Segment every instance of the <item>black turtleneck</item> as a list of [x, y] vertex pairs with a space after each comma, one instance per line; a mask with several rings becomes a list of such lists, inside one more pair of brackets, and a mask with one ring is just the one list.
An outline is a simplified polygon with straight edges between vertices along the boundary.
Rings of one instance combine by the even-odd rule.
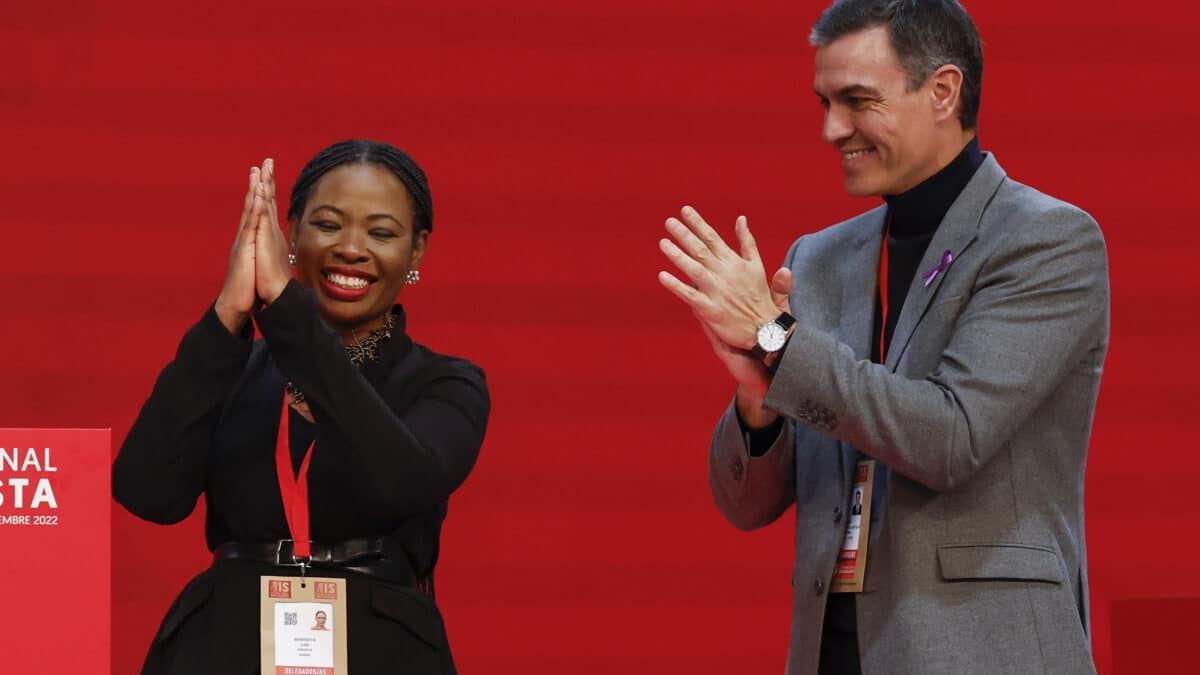
[[[890, 232], [888, 238], [888, 314], [886, 321], [885, 347], [890, 343], [901, 309], [922, 257], [943, 218], [982, 162], [984, 157], [979, 148], [978, 139], [974, 137], [946, 167], [908, 191], [894, 196], [884, 196], [890, 221]], [[883, 362], [883, 356], [878, 353], [881, 321], [881, 306], [877, 295], [872, 341], [872, 361]]]
[[[884, 361], [880, 351], [880, 329], [886, 319], [885, 350], [890, 344], [903, 304], [922, 258], [938, 227], [953, 203], [968, 183], [984, 159], [977, 138], [971, 140], [946, 167], [908, 191], [894, 196], [885, 196], [890, 221], [888, 239], [888, 310], [886, 318], [881, 316], [882, 310], [877, 289], [871, 347], [871, 360], [877, 363]], [[851, 593], [830, 594], [827, 602], [820, 651], [818, 675], [860, 675], [855, 595]], [[885, 495], [887, 467], [877, 464], [872, 496], [871, 529], [876, 532], [882, 512], [878, 506]]]

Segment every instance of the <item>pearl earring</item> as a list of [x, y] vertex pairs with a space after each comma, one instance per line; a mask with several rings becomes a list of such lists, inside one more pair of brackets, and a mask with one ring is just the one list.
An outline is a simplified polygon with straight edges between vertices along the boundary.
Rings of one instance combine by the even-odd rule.
[[407, 272], [405, 280], [406, 285], [413, 285], [417, 284], [420, 280], [420, 274], [419, 270], [413, 269]]
[[288, 256], [289, 265], [293, 267], [296, 265], [297, 258], [295, 253], [289, 253]]

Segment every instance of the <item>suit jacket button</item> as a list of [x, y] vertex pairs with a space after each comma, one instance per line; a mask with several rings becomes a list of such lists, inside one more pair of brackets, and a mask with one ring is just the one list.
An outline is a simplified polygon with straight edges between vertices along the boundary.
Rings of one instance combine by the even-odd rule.
[[824, 590], [824, 581], [819, 577], [814, 580], [814, 587], [816, 595], [822, 595]]
[[835, 524], [840, 523], [842, 516], [842, 510], [839, 506], [835, 506], [833, 513], [834, 515], [833, 519]]
[[740, 481], [744, 472], [744, 466], [741, 458], [736, 458], [731, 467], [732, 474], [735, 481]]

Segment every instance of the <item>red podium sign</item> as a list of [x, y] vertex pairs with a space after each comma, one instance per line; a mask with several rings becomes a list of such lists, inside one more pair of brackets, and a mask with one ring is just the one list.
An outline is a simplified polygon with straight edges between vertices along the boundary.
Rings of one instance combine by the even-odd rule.
[[110, 501], [111, 430], [39, 429], [0, 429], [0, 577], [5, 585], [6, 622], [0, 671], [43, 675], [108, 673], [110, 669]]

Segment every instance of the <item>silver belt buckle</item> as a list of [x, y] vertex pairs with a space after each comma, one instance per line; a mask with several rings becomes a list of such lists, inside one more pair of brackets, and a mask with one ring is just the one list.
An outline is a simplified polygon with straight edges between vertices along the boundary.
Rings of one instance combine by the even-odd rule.
[[[311, 557], [300, 558], [295, 555], [295, 544], [294, 540], [288, 539], [282, 539], [277, 542], [275, 560], [276, 564], [282, 566], [298, 566], [301, 577], [306, 576], [307, 571], [311, 566]], [[291, 560], [285, 560], [283, 549], [285, 543], [290, 543], [292, 549], [286, 557]]]

